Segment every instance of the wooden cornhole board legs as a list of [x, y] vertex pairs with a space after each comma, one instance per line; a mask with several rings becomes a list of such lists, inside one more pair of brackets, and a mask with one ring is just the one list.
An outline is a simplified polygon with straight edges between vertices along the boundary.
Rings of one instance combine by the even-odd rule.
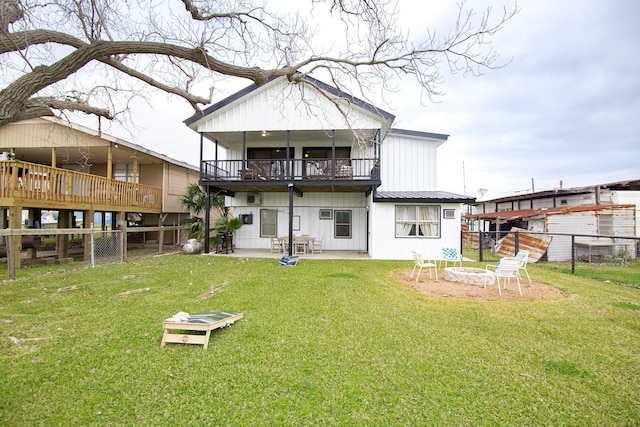
[[[243, 317], [243, 313], [239, 312], [227, 313], [229, 312], [220, 312], [208, 311], [206, 312], [198, 313], [191, 315], [188, 321], [184, 322], [171, 321], [167, 320], [163, 322], [164, 331], [161, 346], [164, 347], [166, 343], [177, 343], [202, 345], [205, 351], [208, 347], [210, 332], [215, 329], [229, 326]], [[192, 334], [188, 332], [205, 332], [205, 334]]]

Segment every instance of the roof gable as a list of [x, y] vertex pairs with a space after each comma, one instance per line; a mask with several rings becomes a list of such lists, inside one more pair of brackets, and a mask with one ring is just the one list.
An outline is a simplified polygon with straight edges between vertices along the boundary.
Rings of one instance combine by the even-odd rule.
[[[207, 108], [201, 113], [184, 120], [185, 125], [198, 132], [222, 132], [288, 130], [317, 130], [360, 129], [382, 129], [386, 132], [395, 118], [389, 113], [311, 77], [304, 77], [311, 84], [305, 85], [291, 83], [284, 77], [272, 79], [263, 86], [251, 85], [216, 103]], [[338, 104], [349, 120], [343, 116], [334, 103]]]

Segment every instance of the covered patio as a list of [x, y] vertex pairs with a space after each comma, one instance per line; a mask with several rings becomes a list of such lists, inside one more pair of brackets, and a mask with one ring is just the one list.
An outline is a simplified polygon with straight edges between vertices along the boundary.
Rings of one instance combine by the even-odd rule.
[[[370, 260], [371, 258], [368, 253], [361, 251], [332, 251], [323, 250], [323, 252], [321, 253], [299, 255], [301, 260], [323, 260], [332, 259], [355, 260]], [[268, 249], [236, 248], [233, 253], [217, 253], [213, 252], [202, 254], [208, 256], [232, 257], [239, 258], [265, 258], [280, 259], [284, 253], [272, 252]]]

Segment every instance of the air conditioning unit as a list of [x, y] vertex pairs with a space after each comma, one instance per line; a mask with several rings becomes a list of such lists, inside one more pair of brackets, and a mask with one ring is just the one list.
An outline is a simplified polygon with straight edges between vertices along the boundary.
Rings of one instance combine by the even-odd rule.
[[250, 205], [261, 205], [262, 203], [262, 198], [260, 194], [254, 193], [249, 193], [247, 196], [247, 204]]

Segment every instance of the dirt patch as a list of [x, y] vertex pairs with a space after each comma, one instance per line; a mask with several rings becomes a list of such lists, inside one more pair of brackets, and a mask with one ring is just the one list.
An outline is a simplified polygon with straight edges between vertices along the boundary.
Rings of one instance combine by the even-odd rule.
[[402, 284], [421, 293], [436, 297], [460, 299], [491, 300], [520, 301], [526, 301], [542, 299], [559, 299], [567, 296], [558, 289], [535, 281], [529, 282], [526, 278], [521, 280], [522, 296], [519, 295], [517, 283], [513, 278], [506, 289], [502, 289], [502, 296], [500, 296], [496, 284], [488, 285], [486, 289], [482, 286], [461, 283], [444, 280], [442, 270], [438, 271], [439, 280], [435, 281], [435, 276], [430, 280], [428, 271], [423, 271], [419, 280], [415, 282], [415, 276], [411, 278], [411, 270], [399, 270], [392, 273], [393, 279]]

